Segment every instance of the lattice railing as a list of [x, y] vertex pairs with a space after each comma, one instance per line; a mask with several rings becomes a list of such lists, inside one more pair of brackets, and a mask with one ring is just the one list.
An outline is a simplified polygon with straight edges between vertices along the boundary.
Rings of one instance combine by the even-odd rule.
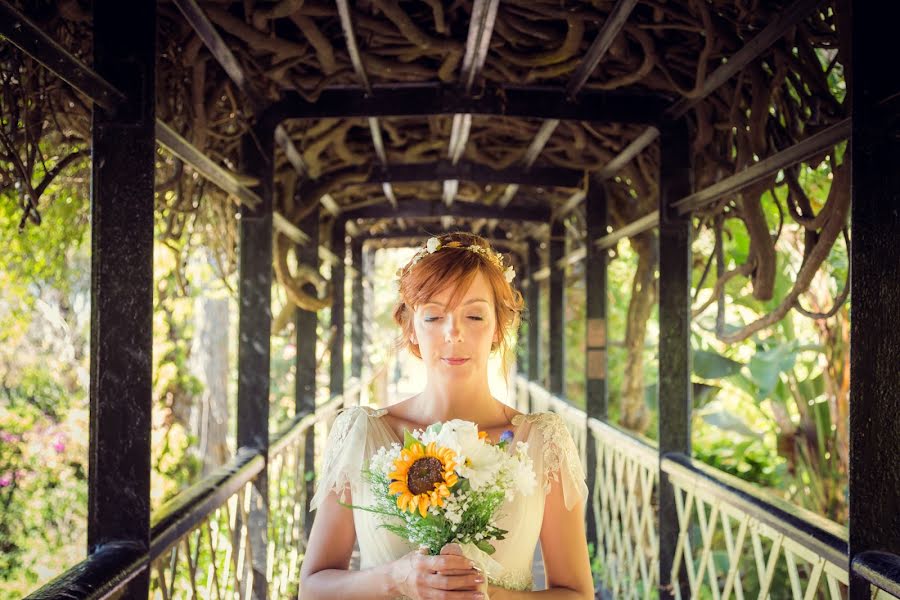
[[588, 427], [595, 446], [595, 478], [592, 509], [600, 540], [597, 550], [602, 568], [603, 585], [612, 593], [612, 598], [657, 598], [659, 552], [656, 519], [656, 496], [658, 480], [658, 452], [652, 445], [595, 419], [587, 419], [585, 413], [564, 400], [554, 396], [537, 384], [520, 377], [517, 388], [527, 392], [533, 412], [552, 411], [561, 415], [566, 423], [580, 452], [583, 464], [587, 466]]
[[[595, 475], [592, 506], [599, 539], [598, 555], [603, 583], [613, 598], [646, 599], [659, 597], [658, 485], [661, 470], [674, 486], [680, 533], [676, 546], [672, 580], [681, 583], [673, 589], [675, 596], [716, 600], [755, 598], [759, 600], [843, 600], [848, 597], [847, 538], [846, 529], [705, 465], [695, 465], [683, 455], [668, 455], [661, 461], [654, 445], [594, 419], [586, 419], [585, 413], [562, 398], [555, 397], [540, 385], [521, 376], [516, 379], [515, 401], [519, 411], [553, 411], [562, 415], [587, 465], [585, 453], [589, 430], [596, 450]], [[888, 554], [854, 566], [854, 571], [871, 583], [871, 600], [900, 600], [900, 558]]]
[[614, 598], [645, 599], [658, 597], [659, 566], [659, 537], [657, 531], [658, 454], [655, 448], [604, 423], [591, 419], [589, 424], [596, 449], [596, 455], [593, 511], [600, 541], [597, 551], [603, 566], [603, 582]]
[[663, 468], [673, 485], [679, 522], [679, 532], [673, 565], [673, 581], [677, 580], [681, 569], [688, 589], [675, 588], [675, 597], [708, 598], [726, 600], [733, 598], [785, 598], [843, 600], [848, 593], [846, 530], [818, 516], [773, 498], [760, 499], [759, 493], [740, 480], [717, 472], [704, 465], [694, 465], [687, 458], [677, 456], [663, 461]]

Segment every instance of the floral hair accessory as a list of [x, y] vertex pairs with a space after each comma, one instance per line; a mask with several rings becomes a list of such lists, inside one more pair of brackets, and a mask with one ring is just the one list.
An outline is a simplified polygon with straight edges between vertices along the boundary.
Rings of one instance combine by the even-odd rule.
[[438, 237], [432, 237], [427, 240], [425, 247], [417, 252], [410, 261], [407, 267], [398, 269], [396, 273], [398, 283], [404, 272], [414, 267], [416, 263], [426, 256], [434, 253], [444, 248], [461, 248], [481, 255], [503, 272], [505, 280], [509, 283], [515, 278], [515, 271], [512, 265], [508, 265], [504, 270], [503, 262], [503, 258], [501, 254], [475, 244], [464, 246], [460, 241], [451, 241], [443, 245]]

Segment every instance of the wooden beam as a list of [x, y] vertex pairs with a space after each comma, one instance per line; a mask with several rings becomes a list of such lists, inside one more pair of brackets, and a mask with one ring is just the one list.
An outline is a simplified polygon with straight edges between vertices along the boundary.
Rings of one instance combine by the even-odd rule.
[[[691, 193], [691, 153], [686, 121], [665, 126], [661, 135], [659, 186], [659, 214], [664, 215], [659, 237], [659, 374], [658, 397], [659, 415], [658, 424], [659, 454], [676, 453], [691, 456], [690, 424], [692, 405], [690, 324], [691, 320], [691, 216], [680, 215], [673, 206], [673, 200]], [[659, 591], [661, 599], [691, 596], [684, 573], [684, 557], [676, 563], [676, 548], [679, 536], [679, 522], [674, 488], [666, 473], [659, 471]], [[681, 596], [675, 593], [674, 586], [681, 588]]]
[[571, 77], [566, 89], [569, 96], [573, 98], [579, 93], [588, 79], [626, 23], [638, 0], [618, 0], [608, 15], [604, 24], [575, 73]]
[[498, 216], [496, 208], [480, 204], [468, 203], [456, 203], [451, 206], [447, 206], [441, 202], [433, 202], [413, 200], [400, 200], [397, 210], [386, 204], [371, 205], [342, 212], [341, 217], [345, 219], [359, 219], [402, 218], [406, 219], [423, 218], [457, 217], [468, 218], [497, 218], [501, 220], [548, 222], [550, 217], [550, 209], [542, 207], [538, 208], [506, 207]]
[[[295, 312], [295, 343], [296, 347], [295, 366], [295, 415], [313, 414], [316, 410], [316, 391], [317, 337], [318, 313], [297, 308]], [[309, 213], [300, 225], [302, 231], [310, 243], [296, 247], [297, 258], [300, 263], [318, 271], [319, 263], [317, 248], [319, 244], [319, 208]], [[305, 482], [306, 493], [304, 506], [306, 517], [304, 524], [306, 534], [308, 539], [314, 520], [310, 502], [314, 494], [315, 486], [315, 470], [307, 470], [313, 474]], [[303, 449], [306, 465], [314, 465], [315, 455], [315, 428], [311, 426], [304, 436]], [[303, 287], [311, 294], [316, 294], [313, 284], [308, 283]]]
[[900, 414], [897, 407], [900, 394], [900, 371], [897, 358], [900, 352], [900, 328], [896, 325], [900, 308], [900, 243], [900, 137], [898, 133], [898, 96], [900, 73], [889, 56], [896, 56], [896, 25], [900, 17], [900, 4], [892, 2], [882, 4], [853, 2], [851, 26], [852, 51], [849, 65], [844, 63], [852, 99], [853, 132], [844, 160], [852, 159], [850, 224], [852, 232], [850, 255], [851, 289], [849, 423], [849, 555], [851, 563], [850, 600], [873, 598], [872, 582], [896, 595], [900, 589]]
[[15, 46], [90, 99], [95, 104], [111, 111], [127, 99], [122, 91], [70, 53], [6, 0], [0, 0], [0, 34]]
[[816, 156], [833, 147], [851, 135], [851, 119], [845, 119], [785, 149], [755, 163], [739, 172], [687, 197], [678, 200], [675, 205], [681, 214], [686, 214], [733, 194], [758, 181], [811, 157]]
[[330, 366], [330, 378], [329, 393], [331, 397], [342, 394], [344, 390], [344, 372], [345, 304], [345, 258], [346, 254], [345, 225], [344, 219], [335, 219], [333, 226], [331, 245], [336, 259], [331, 266], [331, 277], [333, 298], [331, 309], [331, 327], [333, 331], [331, 341], [329, 362]]
[[[794, 4], [787, 8], [777, 17], [771, 20], [767, 27], [719, 67], [706, 79], [700, 95], [689, 99], [684, 98], [668, 107], [665, 111], [666, 118], [679, 119], [699, 102], [705, 99], [738, 72], [769, 49], [773, 44], [812, 12], [823, 0], [798, 0]], [[607, 165], [598, 176], [602, 179], [607, 179], [612, 177], [642, 151], [660, 136], [660, 132], [654, 125], [646, 129], [642, 134]]]
[[[249, 98], [254, 110], [258, 112], [267, 106], [267, 102], [250, 83], [240, 64], [196, 0], [172, 0], [210, 52], [236, 86]], [[300, 175], [306, 175], [308, 172], [300, 154], [284, 128], [278, 122], [274, 128], [274, 140], [284, 152], [289, 162]]]
[[[254, 208], [244, 205], [240, 207], [239, 270], [239, 331], [238, 335], [237, 446], [257, 449], [267, 456], [269, 441], [269, 413], [271, 316], [271, 293], [273, 274], [273, 224], [274, 164], [271, 158], [274, 151], [274, 131], [257, 126], [241, 138], [241, 168], [259, 180], [257, 192], [263, 202]], [[253, 572], [253, 597], [266, 598], [266, 524], [268, 520], [268, 472], [265, 468], [252, 482], [250, 511], [247, 517], [248, 522], [250, 546], [248, 550], [254, 560], [247, 568]], [[241, 595], [251, 596], [251, 590], [246, 590]]]
[[[550, 274], [549, 319], [549, 388], [550, 393], [562, 398], [566, 398], [565, 375], [565, 273], [564, 269], [551, 267]], [[561, 220], [557, 220], [552, 223], [550, 228], [549, 255], [549, 265], [555, 265], [564, 257], [566, 250], [566, 230]]]
[[630, 123], [657, 124], [666, 102], [662, 97], [647, 92], [617, 92], [584, 90], [575, 101], [568, 98], [565, 89], [560, 87], [511, 85], [489, 86], [477, 97], [467, 96], [454, 86], [437, 83], [412, 83], [408, 84], [374, 85], [372, 95], [363, 88], [348, 86], [325, 88], [315, 102], [310, 102], [295, 92], [286, 91], [281, 101], [272, 105], [261, 118], [278, 123], [287, 119], [307, 119], [318, 118], [451, 115], [459, 113], [568, 120], [583, 120], [611, 123]]
[[[92, 25], [93, 61], [99, 78], [124, 93], [122, 102], [116, 102], [114, 111], [94, 103], [91, 124], [91, 273], [89, 439], [87, 554], [92, 555], [113, 543], [148, 552], [150, 547], [151, 429], [153, 398], [153, 314], [154, 180], [155, 160], [156, 2], [146, 0], [124, 3], [117, 0], [95, 0]], [[144, 569], [123, 589], [123, 597], [148, 597], [149, 569]]]
[[667, 110], [667, 115], [673, 119], [679, 119], [691, 109], [768, 50], [782, 37], [813, 12], [825, 0], [798, 0], [769, 21], [768, 25], [737, 52], [707, 76], [699, 94], [689, 99], [684, 97]]

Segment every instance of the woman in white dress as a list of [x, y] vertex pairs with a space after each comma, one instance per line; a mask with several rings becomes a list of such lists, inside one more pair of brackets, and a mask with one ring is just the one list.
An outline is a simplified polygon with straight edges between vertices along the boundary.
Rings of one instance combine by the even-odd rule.
[[[488, 384], [488, 357], [498, 351], [506, 362], [511, 334], [515, 331], [523, 305], [522, 295], [510, 285], [514, 273], [484, 239], [472, 234], [454, 233], [431, 239], [400, 272], [399, 298], [393, 314], [402, 331], [401, 344], [423, 361], [428, 381], [419, 394], [380, 410], [359, 406], [340, 412], [330, 432], [312, 506], [317, 512], [301, 569], [301, 595], [304, 600], [323, 599], [344, 600], [394, 598], [465, 600], [475, 599], [508, 600], [532, 598], [579, 600], [594, 597], [584, 525], [587, 486], [577, 450], [561, 418], [554, 413], [521, 414], [491, 396]], [[494, 542], [497, 551], [491, 557], [503, 566], [503, 573], [489, 578], [453, 544], [444, 547], [440, 556], [427, 556], [403, 539], [379, 527], [379, 515], [342, 506], [340, 502], [362, 506], [373, 505], [371, 492], [360, 475], [368, 459], [379, 448], [403, 440], [403, 430], [423, 429], [434, 422], [461, 419], [474, 422], [496, 443], [508, 429], [514, 432], [513, 442], [527, 441], [538, 482], [535, 493], [502, 505], [499, 526], [508, 531], [504, 540]], [[532, 563], [537, 542], [541, 545], [547, 590], [532, 591]], [[360, 546], [360, 570], [348, 570], [355, 541]]]

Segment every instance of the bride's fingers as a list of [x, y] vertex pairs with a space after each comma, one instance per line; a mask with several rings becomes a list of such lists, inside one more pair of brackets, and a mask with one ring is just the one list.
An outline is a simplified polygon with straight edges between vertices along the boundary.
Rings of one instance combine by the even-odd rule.
[[484, 582], [483, 576], [479, 573], [475, 572], [469, 572], [468, 574], [455, 576], [433, 575], [426, 578], [426, 583], [431, 587], [437, 589], [451, 591], [478, 591]]
[[443, 555], [461, 555], [463, 554], [461, 545], [457, 543], [449, 543], [444, 545], [441, 549], [440, 554]]
[[447, 576], [469, 575], [475, 572], [479, 572], [475, 569], [471, 568], [469, 569], [449, 569], [438, 571], [437, 570], [437, 574]]

